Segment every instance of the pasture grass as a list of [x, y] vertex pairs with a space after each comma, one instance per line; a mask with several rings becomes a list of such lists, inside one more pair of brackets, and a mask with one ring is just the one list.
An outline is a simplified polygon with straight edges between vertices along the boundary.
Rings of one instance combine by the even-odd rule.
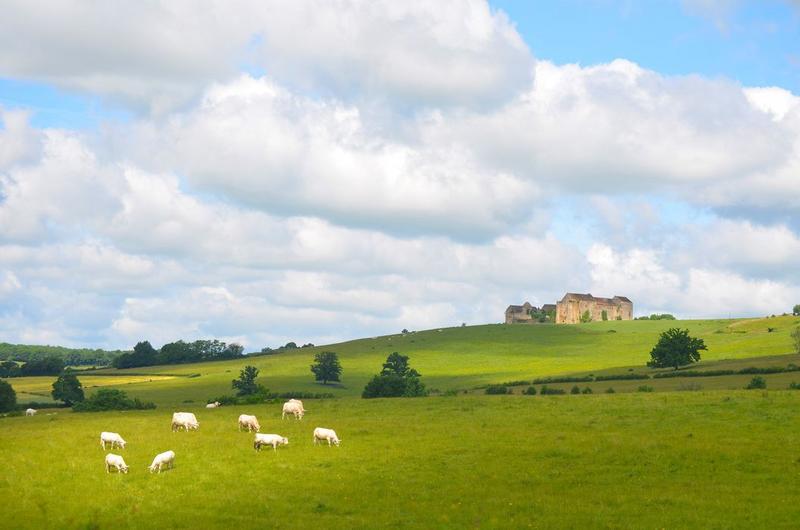
[[[135, 382], [119, 387], [136, 397], [162, 405], [177, 405], [189, 400], [198, 402], [231, 392], [230, 384], [244, 365], [251, 364], [262, 370], [260, 382], [273, 391], [331, 392], [338, 396], [358, 396], [369, 379], [379, 371], [387, 356], [394, 350], [409, 356], [411, 366], [419, 371], [428, 387], [442, 390], [471, 388], [479, 385], [521, 379], [630, 366], [643, 368], [660, 333], [671, 327], [688, 328], [691, 334], [704, 339], [708, 347], [702, 354], [703, 362], [787, 354], [792, 351], [790, 331], [800, 323], [800, 317], [784, 316], [758, 319], [665, 321], [612, 321], [575, 325], [512, 325], [494, 324], [431, 330], [356, 340], [330, 345], [286, 351], [278, 354], [237, 360], [195, 364], [145, 367], [126, 370], [106, 369], [97, 372], [116, 375], [135, 374], [200, 374], [199, 377]], [[314, 381], [309, 368], [317, 351], [337, 351], [343, 368], [342, 384], [324, 386]]]
[[[198, 415], [200, 431], [172, 433], [169, 426], [172, 409], [79, 414], [69, 413], [0, 419], [0, 494], [5, 500], [0, 526], [19, 528], [217, 528], [585, 528], [796, 528], [800, 510], [797, 500], [800, 451], [797, 447], [799, 391], [724, 391], [686, 393], [542, 396], [469, 396], [363, 400], [348, 398], [308, 402], [305, 420], [280, 420], [280, 404], [205, 409], [189, 406], [181, 407]], [[101, 430], [119, 431], [129, 444], [121, 453], [132, 468], [128, 475], [105, 474], [98, 437]], [[258, 415], [263, 432], [287, 435], [291, 445], [258, 453], [252, 449], [253, 434], [236, 432], [236, 419], [241, 412]], [[315, 426], [335, 428], [342, 439], [341, 448], [313, 447], [310, 434]], [[145, 469], [155, 454], [170, 449], [177, 453], [175, 470], [152, 476]]]

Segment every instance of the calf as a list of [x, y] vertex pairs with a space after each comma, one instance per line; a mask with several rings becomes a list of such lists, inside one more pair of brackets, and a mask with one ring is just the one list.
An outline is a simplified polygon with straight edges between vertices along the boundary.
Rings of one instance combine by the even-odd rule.
[[305, 412], [302, 403], [298, 403], [296, 400], [292, 400], [284, 403], [282, 411], [282, 419], [286, 419], [285, 418], [287, 414], [293, 414], [297, 420], [301, 420]]
[[217, 401], [216, 401], [212, 403], [208, 403], [206, 406], [207, 409], [211, 409], [220, 407], [221, 404]]
[[106, 447], [106, 443], [110, 443], [112, 450], [116, 445], [124, 450], [126, 442], [118, 433], [112, 432], [101, 432], [100, 436], [100, 440], [102, 448], [105, 449]]
[[257, 451], [260, 451], [262, 445], [271, 445], [276, 452], [278, 445], [288, 445], [289, 443], [288, 439], [279, 435], [275, 434], [255, 434], [254, 447]]
[[151, 464], [148, 468], [151, 473], [155, 471], [160, 472], [163, 466], [171, 469], [174, 465], [175, 453], [171, 450], [165, 452], [157, 454]]
[[105, 462], [106, 472], [110, 474], [110, 468], [115, 468], [118, 472], [127, 473], [128, 471], [128, 467], [124, 461], [123, 457], [119, 455], [108, 453], [105, 458]]
[[193, 413], [181, 412], [177, 412], [173, 414], [172, 423], [172, 430], [177, 431], [182, 427], [186, 430], [197, 430], [199, 427], [199, 423]]
[[38, 411], [37, 410], [32, 408], [28, 408], [26, 411], [26, 416], [32, 416], [36, 415]]
[[334, 430], [325, 428], [318, 428], [320, 427], [314, 429], [313, 436], [313, 441], [316, 446], [318, 441], [327, 441], [330, 447], [331, 444], [339, 446], [340, 440], [337, 436]]
[[249, 415], [243, 414], [239, 416], [238, 423], [240, 429], [245, 428], [248, 432], [252, 431], [259, 432], [260, 430], [260, 426], [257, 419], [255, 415]]

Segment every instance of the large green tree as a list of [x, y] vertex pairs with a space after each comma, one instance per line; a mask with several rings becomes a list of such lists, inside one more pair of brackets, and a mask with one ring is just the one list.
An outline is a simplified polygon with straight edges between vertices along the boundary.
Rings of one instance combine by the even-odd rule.
[[310, 368], [315, 377], [315, 381], [321, 381], [326, 384], [330, 381], [340, 381], [340, 376], [342, 372], [342, 368], [339, 362], [337, 353], [330, 351], [323, 351], [315, 355], [314, 362]]
[[646, 365], [657, 368], [668, 367], [678, 368], [700, 360], [700, 350], [706, 350], [707, 348], [702, 339], [691, 337], [687, 329], [682, 330], [678, 328], [671, 328], [661, 334], [659, 340], [650, 353], [651, 359]]
[[796, 316], [800, 316], [800, 304], [796, 304], [793, 308], [793, 315]]
[[5, 412], [13, 410], [16, 405], [16, 394], [11, 385], [7, 381], [0, 380], [0, 412]]
[[259, 389], [259, 385], [255, 382], [259, 372], [259, 369], [253, 366], [248, 365], [241, 370], [239, 378], [232, 381], [232, 388], [237, 390], [237, 396], [242, 396], [256, 394]]
[[70, 406], [78, 402], [82, 402], [85, 398], [82, 385], [75, 374], [66, 373], [59, 376], [52, 386], [53, 389], [51, 393], [54, 400], [59, 400]]
[[394, 352], [388, 356], [380, 374], [373, 377], [365, 387], [362, 393], [362, 398], [389, 397], [414, 397], [426, 395], [425, 385], [420, 381], [420, 374], [409, 366], [408, 357], [402, 355], [397, 352]]

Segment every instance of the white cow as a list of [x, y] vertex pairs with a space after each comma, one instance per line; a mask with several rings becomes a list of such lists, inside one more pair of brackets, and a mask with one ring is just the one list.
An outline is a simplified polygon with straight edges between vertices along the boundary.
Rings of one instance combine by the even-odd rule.
[[286, 419], [285, 418], [287, 414], [293, 414], [297, 420], [301, 420], [305, 412], [302, 403], [297, 400], [291, 400], [284, 403], [282, 411], [282, 419]]
[[36, 415], [38, 411], [37, 410], [32, 408], [28, 408], [27, 410], [26, 408], [26, 416], [32, 416]]
[[260, 432], [260, 426], [256, 416], [243, 414], [240, 415], [238, 420], [239, 430], [243, 428], [250, 432], [251, 430], [256, 432]]
[[157, 454], [151, 464], [148, 468], [151, 473], [155, 471], [160, 472], [163, 466], [171, 469], [174, 465], [175, 453], [171, 450], [165, 452]]
[[288, 438], [275, 434], [264, 434], [256, 433], [254, 443], [254, 448], [258, 451], [260, 451], [262, 445], [271, 445], [276, 452], [278, 445], [288, 445], [289, 443]]
[[181, 412], [177, 412], [173, 414], [172, 421], [172, 430], [174, 431], [178, 430], [182, 427], [186, 430], [195, 430], [199, 428], [199, 423], [193, 413]]
[[327, 441], [329, 445], [333, 444], [338, 446], [340, 444], [340, 440], [337, 436], [334, 430], [325, 428], [318, 428], [320, 427], [314, 429], [313, 436], [313, 441], [316, 446], [318, 441]]
[[217, 401], [216, 401], [212, 403], [208, 403], [206, 406], [207, 409], [211, 409], [220, 407], [222, 405]]
[[123, 457], [119, 455], [108, 453], [105, 458], [105, 462], [106, 472], [110, 474], [110, 469], [111, 467], [115, 468], [118, 472], [127, 473], [128, 471], [128, 467], [124, 461]]
[[100, 432], [100, 439], [101, 445], [105, 450], [106, 446], [106, 443], [110, 443], [112, 450], [116, 445], [124, 450], [126, 442], [118, 433], [112, 432]]

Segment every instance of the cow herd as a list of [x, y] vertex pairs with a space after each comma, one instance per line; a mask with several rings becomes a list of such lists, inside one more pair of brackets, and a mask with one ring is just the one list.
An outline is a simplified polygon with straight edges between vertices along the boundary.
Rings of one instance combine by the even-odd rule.
[[[255, 415], [240, 414], [238, 421], [239, 431], [255, 432], [254, 449], [260, 451], [262, 446], [271, 446], [275, 452], [279, 445], [288, 445], [289, 439], [277, 434], [260, 434], [260, 425]], [[174, 412], [171, 426], [173, 432], [183, 429], [187, 431], [199, 429], [199, 422], [194, 413], [182, 412]], [[162, 468], [173, 468], [176, 453], [170, 450], [156, 455], [152, 463], [147, 469], [151, 472], [161, 472]], [[339, 446], [340, 440], [335, 431], [331, 429], [318, 427], [314, 429], [312, 440], [314, 444], [327, 442], [329, 446], [334, 445]], [[103, 449], [109, 444], [111, 449], [117, 448], [125, 449], [126, 442], [118, 433], [105, 431], [100, 433], [100, 442]], [[127, 473], [129, 469], [121, 455], [108, 453], [105, 458], [105, 467], [108, 474], [113, 467], [118, 473]], [[295, 399], [291, 399], [283, 404], [282, 419], [289, 413], [299, 420], [304, 416], [305, 412], [302, 401]], [[219, 402], [207, 404], [207, 408], [216, 408], [220, 406]]]

